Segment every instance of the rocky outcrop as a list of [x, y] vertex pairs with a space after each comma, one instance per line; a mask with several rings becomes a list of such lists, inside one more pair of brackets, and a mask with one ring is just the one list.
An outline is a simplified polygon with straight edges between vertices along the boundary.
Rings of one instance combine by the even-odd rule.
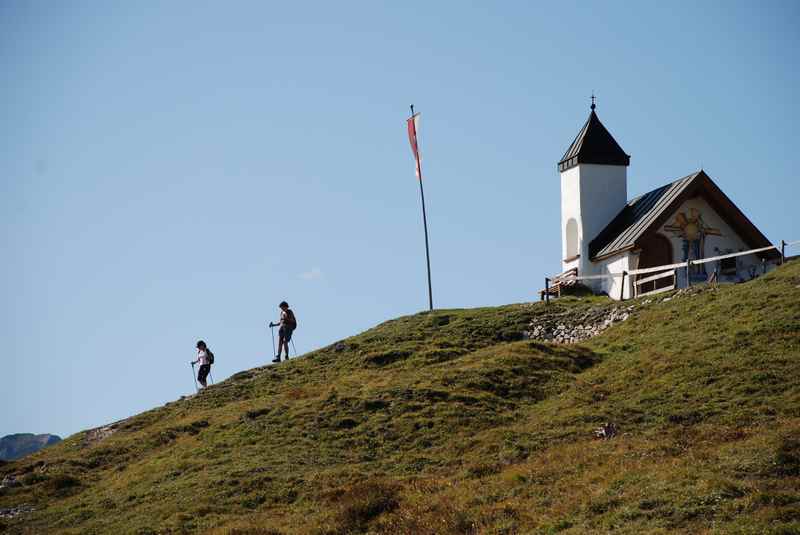
[[0, 490], [7, 488], [11, 488], [20, 486], [20, 482], [17, 480], [16, 476], [10, 475], [6, 475], [0, 483]]
[[28, 504], [22, 504], [17, 506], [9, 508], [0, 508], [0, 518], [11, 519], [16, 517], [22, 514], [33, 512], [35, 510], [33, 506]]
[[560, 343], [569, 344], [584, 341], [599, 334], [612, 325], [627, 320], [634, 312], [636, 305], [626, 305], [628, 306], [595, 307], [581, 312], [571, 311], [542, 315], [533, 320], [524, 334], [525, 338]]
[[84, 447], [96, 444], [107, 438], [117, 431], [118, 422], [115, 423], [105, 426], [89, 430], [84, 437], [83, 445]]
[[55, 435], [49, 434], [44, 434], [36, 435], [29, 433], [16, 434], [8, 435], [0, 439], [0, 460], [15, 460], [27, 455], [35, 452], [47, 446], [60, 442], [61, 438]]
[[611, 326], [625, 321], [634, 315], [637, 309], [654, 303], [667, 302], [677, 298], [692, 297], [704, 291], [715, 291], [715, 287], [705, 286], [697, 286], [633, 301], [606, 305], [599, 305], [588, 309], [578, 310], [571, 309], [566, 311], [553, 306], [553, 312], [546, 312], [535, 318], [529, 325], [528, 330], [523, 332], [524, 338], [550, 342], [568, 344], [580, 342], [598, 335]]

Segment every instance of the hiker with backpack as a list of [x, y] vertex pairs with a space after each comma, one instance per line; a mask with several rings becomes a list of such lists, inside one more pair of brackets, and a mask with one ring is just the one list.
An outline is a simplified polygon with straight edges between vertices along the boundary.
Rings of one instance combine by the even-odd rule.
[[273, 360], [276, 363], [281, 361], [282, 350], [285, 349], [285, 360], [289, 361], [289, 343], [291, 339], [293, 331], [297, 328], [297, 322], [294, 314], [287, 302], [283, 301], [278, 305], [281, 311], [279, 324], [270, 322], [270, 328], [279, 326], [279, 339], [278, 343], [277, 354]]
[[214, 355], [203, 340], [199, 340], [196, 345], [197, 351], [197, 361], [191, 361], [192, 367], [196, 364], [200, 364], [197, 377], [198, 381], [203, 388], [207, 387], [206, 379], [210, 372], [211, 366], [214, 362]]

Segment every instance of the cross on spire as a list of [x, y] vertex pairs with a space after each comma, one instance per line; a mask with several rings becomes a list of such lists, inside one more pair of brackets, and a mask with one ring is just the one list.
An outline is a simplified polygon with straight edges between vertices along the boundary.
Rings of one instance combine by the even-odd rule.
[[593, 111], [596, 107], [595, 102], [595, 98], [596, 98], [593, 92], [592, 91], [591, 100], [591, 104], [590, 109]]

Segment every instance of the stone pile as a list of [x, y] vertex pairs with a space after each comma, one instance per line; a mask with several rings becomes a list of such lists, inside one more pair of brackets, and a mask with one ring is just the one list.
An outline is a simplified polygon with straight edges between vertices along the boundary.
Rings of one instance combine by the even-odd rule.
[[536, 318], [530, 324], [528, 330], [523, 333], [525, 338], [567, 344], [576, 343], [596, 336], [612, 325], [625, 321], [631, 316], [636, 307], [635, 305], [621, 306], [595, 307], [586, 311], [576, 312], [571, 311], [552, 314], [546, 314]]
[[599, 439], [608, 440], [612, 438], [617, 435], [618, 431], [617, 426], [611, 422], [607, 422], [602, 425], [594, 430], [594, 436]]
[[17, 481], [16, 477], [12, 475], [6, 475], [0, 483], [0, 489], [6, 488], [10, 488], [15, 487], [20, 485], [19, 481]]
[[697, 285], [690, 287], [658, 295], [649, 296], [643, 300], [633, 301], [629, 304], [621, 303], [597, 306], [584, 311], [559, 311], [543, 314], [532, 321], [529, 325], [528, 330], [523, 332], [523, 336], [528, 339], [568, 344], [580, 342], [596, 336], [612, 325], [625, 321], [634, 314], [636, 309], [647, 305], [666, 302], [679, 298], [692, 297], [707, 291], [716, 291], [716, 287], [707, 285]]
[[7, 519], [11, 519], [19, 515], [32, 512], [35, 510], [33, 506], [28, 504], [22, 504], [17, 506], [9, 508], [0, 508], [0, 518]]
[[101, 427], [89, 430], [86, 434], [84, 440], [84, 447], [97, 443], [111, 436], [117, 429], [117, 425], [119, 422]]

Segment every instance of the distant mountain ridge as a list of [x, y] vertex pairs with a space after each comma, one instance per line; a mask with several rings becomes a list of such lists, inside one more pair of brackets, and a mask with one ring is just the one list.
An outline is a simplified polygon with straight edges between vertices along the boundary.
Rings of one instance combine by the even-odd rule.
[[43, 434], [35, 435], [31, 433], [18, 433], [4, 436], [0, 441], [0, 460], [15, 460], [35, 452], [43, 448], [57, 443], [62, 440], [59, 436], [50, 434]]

